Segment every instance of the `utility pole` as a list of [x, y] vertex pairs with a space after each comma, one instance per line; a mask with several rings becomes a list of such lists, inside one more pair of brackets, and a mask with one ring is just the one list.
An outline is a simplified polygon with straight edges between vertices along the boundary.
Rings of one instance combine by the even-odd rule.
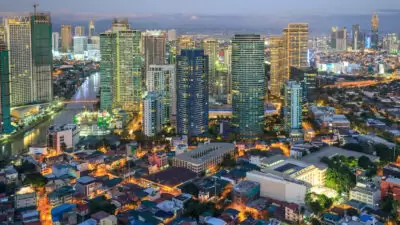
[[40, 4], [35, 4], [37, 3], [33, 4], [34, 12], [34, 16], [36, 16], [37, 12], [37, 8], [39, 5]]

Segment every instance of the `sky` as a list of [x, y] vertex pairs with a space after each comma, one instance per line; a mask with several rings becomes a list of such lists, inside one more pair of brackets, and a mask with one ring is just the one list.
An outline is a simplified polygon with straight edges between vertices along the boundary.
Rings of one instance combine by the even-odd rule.
[[[341, 17], [347, 17], [355, 22], [369, 22], [372, 12], [378, 12], [383, 18], [387, 16], [391, 19], [396, 18], [400, 19], [400, 0], [0, 0], [0, 16], [14, 15], [32, 11], [32, 3], [38, 3], [40, 11], [48, 11], [52, 13], [53, 18], [75, 21], [91, 19], [101, 20], [117, 17], [127, 17], [139, 22], [147, 21], [161, 26], [163, 22], [173, 25], [187, 23], [191, 21], [196, 25], [196, 21], [202, 24], [223, 22], [233, 25], [237, 23], [242, 26], [280, 25], [292, 21], [311, 21], [328, 23], [332, 20], [332, 25], [343, 23]], [[388, 27], [398, 28], [393, 21], [386, 21]]]

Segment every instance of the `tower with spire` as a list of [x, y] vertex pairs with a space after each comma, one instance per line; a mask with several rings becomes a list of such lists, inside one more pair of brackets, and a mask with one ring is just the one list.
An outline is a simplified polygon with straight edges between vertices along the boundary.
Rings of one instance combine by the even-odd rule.
[[379, 27], [379, 18], [377, 14], [378, 13], [374, 13], [372, 17], [371, 24], [371, 47], [375, 49], [379, 48], [378, 47], [379, 39], [378, 31]]

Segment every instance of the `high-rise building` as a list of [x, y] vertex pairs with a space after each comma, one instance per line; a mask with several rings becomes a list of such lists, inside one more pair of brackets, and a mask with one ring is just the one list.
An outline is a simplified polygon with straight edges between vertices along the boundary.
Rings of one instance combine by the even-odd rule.
[[304, 101], [311, 102], [315, 101], [317, 96], [316, 87], [317, 89], [317, 77], [318, 71], [315, 69], [310, 67], [304, 68], [298, 68], [292, 67], [291, 70], [291, 75], [290, 79], [293, 81], [296, 81], [302, 84], [303, 89], [302, 92]]
[[177, 54], [178, 56], [181, 52], [181, 50], [186, 49], [191, 49], [195, 48], [195, 43], [193, 39], [189, 37], [179, 37], [177, 45]]
[[95, 35], [95, 25], [93, 20], [91, 20], [90, 19], [89, 24], [88, 28], [89, 26], [88, 34], [89, 38]]
[[11, 124], [10, 107], [10, 91], [9, 84], [10, 86], [9, 78], [10, 80], [9, 63], [9, 57], [6, 42], [6, 33], [4, 28], [0, 26], [0, 133], [9, 133], [13, 131], [13, 128]]
[[51, 75], [52, 69], [52, 32], [51, 19], [49, 14], [39, 13], [29, 16], [19, 17], [6, 19], [7, 40], [7, 44], [9, 51], [9, 66], [11, 75], [10, 80], [11, 106], [17, 106], [35, 103], [43, 103], [51, 101], [53, 96]]
[[378, 32], [379, 26], [379, 18], [377, 14], [378, 13], [374, 13], [372, 17], [371, 24], [371, 47], [375, 49], [379, 48], [378, 47], [379, 41], [379, 36]]
[[284, 81], [288, 81], [290, 74], [290, 67], [306, 67], [309, 65], [308, 58], [308, 39], [309, 29], [308, 24], [304, 23], [296, 23], [294, 24], [289, 24], [288, 27], [283, 30], [284, 41], [283, 44], [285, 52], [285, 70]]
[[213, 38], [207, 38], [202, 41], [203, 48], [204, 50], [204, 54], [208, 56], [209, 60], [208, 70], [209, 86], [209, 94], [215, 98], [217, 94], [218, 88], [216, 73], [216, 64], [218, 61], [218, 46], [219, 48], [218, 40]]
[[159, 93], [161, 100], [163, 104], [163, 108], [164, 112], [161, 121], [163, 125], [169, 122], [175, 126], [176, 120], [176, 75], [176, 69], [175, 65], [150, 65], [147, 71], [146, 80], [146, 86], [148, 92], [155, 92]]
[[231, 95], [232, 89], [232, 45], [230, 44], [224, 48], [224, 65], [227, 69], [227, 103], [230, 104], [232, 103], [232, 99]]
[[251, 138], [260, 136], [263, 132], [264, 114], [264, 104], [266, 89], [266, 85], [264, 63], [264, 42], [259, 35], [253, 34], [244, 34], [242, 35], [235, 35], [232, 41], [232, 101], [233, 117], [232, 119], [233, 125], [237, 127], [240, 135], [242, 136]]
[[352, 26], [352, 44], [353, 50], [359, 50], [362, 46], [360, 44], [360, 36], [361, 38], [360, 31], [360, 25], [358, 24], [356, 24]]
[[170, 29], [172, 30], [168, 30], [167, 37], [169, 42], [175, 41], [177, 40], [177, 36], [176, 31], [175, 29]]
[[330, 46], [332, 49], [336, 49], [336, 38], [338, 27], [332, 27], [331, 31], [330, 42]]
[[71, 50], [72, 44], [72, 27], [71, 25], [67, 25], [63, 24], [61, 27], [61, 40], [62, 52], [67, 52]]
[[389, 53], [396, 54], [399, 52], [400, 42], [398, 38], [396, 33], [390, 33], [392, 34], [387, 34], [383, 41], [383, 49], [389, 52]]
[[143, 57], [140, 53], [140, 43], [141, 33], [136, 30], [131, 30], [118, 29], [104, 33], [100, 35], [101, 69], [101, 110], [109, 110], [113, 107], [120, 107], [123, 109], [138, 112], [140, 109], [140, 105], [142, 96], [142, 84], [141, 80], [142, 74], [142, 63]]
[[85, 36], [85, 27], [83, 26], [75, 26], [75, 35], [73, 36]]
[[165, 32], [158, 30], [154, 31], [146, 31], [144, 34], [144, 41], [145, 63], [145, 70], [147, 71], [149, 65], [164, 65], [166, 60], [166, 45], [165, 40], [166, 36]]
[[113, 32], [120, 31], [129, 30], [130, 28], [130, 26], [127, 18], [114, 18], [112, 22], [112, 30]]
[[162, 96], [157, 92], [148, 92], [146, 96], [143, 101], [143, 130], [145, 135], [149, 137], [150, 137], [154, 136], [160, 132], [161, 132], [163, 115], [164, 111], [163, 109], [164, 107], [162, 99]]
[[58, 32], [53, 32], [52, 35], [52, 49], [53, 53], [56, 52], [60, 51], [59, 50], [59, 42], [60, 36]]
[[302, 100], [303, 96], [302, 91], [302, 85], [298, 82], [290, 80], [290, 81], [286, 82], [285, 87], [284, 94], [285, 92], [284, 111], [284, 118], [285, 128], [287, 132], [290, 132], [294, 130], [298, 130], [301, 129], [302, 117]]
[[177, 56], [177, 101], [177, 132], [181, 135], [198, 136], [207, 132], [208, 126], [208, 60], [208, 56], [204, 55], [204, 51], [197, 49], [182, 49], [180, 55]]
[[283, 38], [279, 36], [274, 36], [269, 39], [270, 53], [270, 60], [271, 64], [270, 73], [270, 83], [271, 93], [273, 96], [280, 97], [281, 95], [281, 89], [283, 88], [284, 80], [284, 66], [285, 64], [283, 42]]
[[341, 51], [346, 51], [347, 49], [347, 30], [344, 26], [344, 28], [341, 28], [336, 31], [336, 50]]
[[86, 36], [74, 36], [73, 41], [73, 52], [76, 59], [83, 59], [85, 51], [87, 51], [88, 39]]

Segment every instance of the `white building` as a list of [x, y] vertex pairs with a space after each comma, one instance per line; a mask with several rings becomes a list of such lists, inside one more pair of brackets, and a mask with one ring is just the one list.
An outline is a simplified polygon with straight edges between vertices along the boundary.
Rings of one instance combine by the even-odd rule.
[[355, 185], [357, 186], [350, 190], [349, 195], [349, 199], [352, 200], [356, 200], [364, 203], [374, 207], [378, 204], [381, 198], [381, 192], [380, 188], [372, 184], [367, 184], [359, 182]]
[[167, 124], [165, 123], [170, 122], [174, 125], [176, 121], [176, 106], [177, 102], [176, 89], [176, 70], [175, 65], [150, 65], [147, 71], [146, 80], [147, 91], [151, 92], [156, 91], [160, 93], [163, 103], [164, 107], [164, 111], [162, 120], [162, 124]]
[[15, 194], [15, 208], [17, 209], [31, 207], [35, 207], [37, 206], [37, 202], [36, 193], [34, 189], [30, 186], [24, 186], [26, 187], [21, 187]]
[[74, 148], [77, 143], [79, 142], [80, 138], [80, 132], [78, 126], [74, 124], [67, 124], [59, 126], [55, 125], [50, 127], [48, 131], [48, 139], [47, 137], [48, 148], [56, 150], [57, 152], [61, 152], [61, 151], [63, 147], [70, 148]]
[[307, 190], [307, 187], [305, 183], [298, 180], [286, 177], [286, 178], [270, 173], [265, 173], [257, 171], [250, 171], [252, 172], [247, 172], [246, 177], [247, 180], [256, 182], [260, 183], [260, 197], [268, 197], [282, 201], [294, 203], [299, 204], [304, 204], [304, 201]]
[[146, 96], [143, 101], [143, 126], [144, 134], [149, 137], [155, 136], [157, 133], [161, 132], [162, 126], [162, 119], [164, 116], [164, 108], [161, 96], [158, 92], [149, 92]]
[[175, 29], [171, 29], [170, 31], [169, 29], [167, 33], [168, 41], [175, 41], [177, 40], [177, 36], [176, 31]]
[[74, 36], [73, 40], [74, 58], [77, 59], [83, 59], [86, 51], [87, 51], [88, 43], [88, 38], [85, 36]]
[[57, 32], [53, 32], [52, 35], [52, 48], [53, 54], [59, 51], [59, 44], [60, 34]]

